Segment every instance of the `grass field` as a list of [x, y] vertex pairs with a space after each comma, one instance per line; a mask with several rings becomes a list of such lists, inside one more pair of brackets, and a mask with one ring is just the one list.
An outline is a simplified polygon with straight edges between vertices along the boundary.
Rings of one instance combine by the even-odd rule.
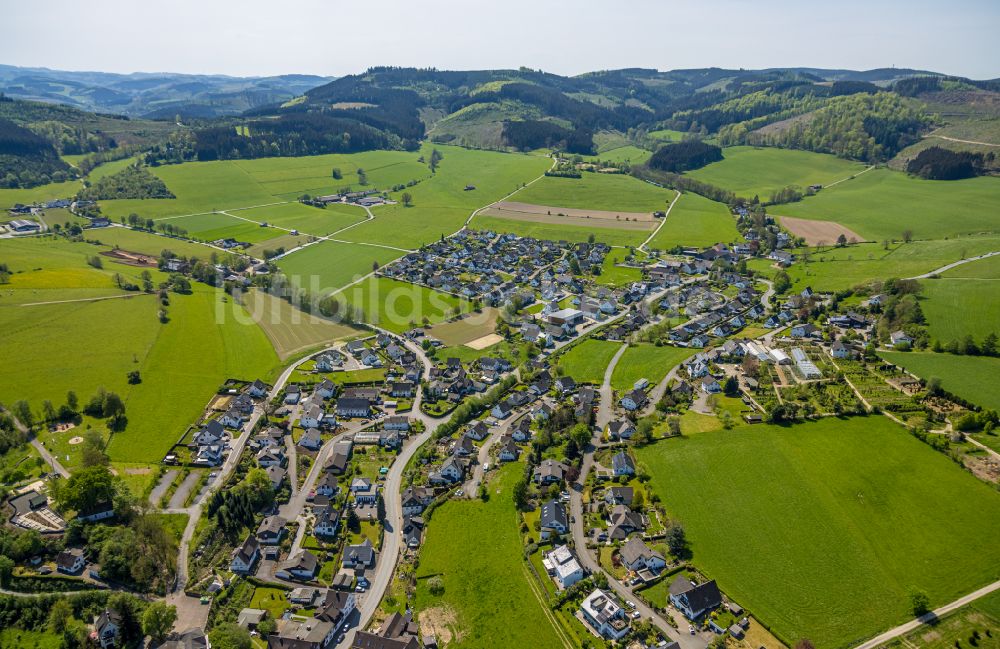
[[0, 629], [0, 646], [15, 649], [58, 649], [63, 646], [63, 639], [61, 635], [50, 631], [30, 631], [17, 628]]
[[213, 241], [219, 239], [228, 238], [251, 243], [265, 241], [285, 233], [242, 220], [228, 214], [218, 213], [209, 213], [196, 215], [177, 217], [168, 217], [157, 222], [162, 223], [168, 223], [185, 230], [189, 237], [205, 241]]
[[490, 307], [486, 307], [479, 313], [471, 313], [466, 317], [450, 322], [438, 324], [426, 331], [427, 335], [438, 339], [447, 346], [458, 346], [478, 339], [495, 332], [496, 320], [499, 314], [497, 309]]
[[109, 227], [87, 231], [86, 238], [112, 247], [116, 246], [124, 250], [146, 254], [154, 256], [159, 256], [163, 250], [167, 249], [179, 255], [209, 259], [212, 253], [218, 251], [210, 247], [200, 244], [123, 227]]
[[545, 177], [515, 194], [510, 200], [526, 203], [570, 208], [630, 212], [650, 212], [665, 209], [675, 195], [674, 191], [660, 188], [627, 175], [584, 173], [581, 179]]
[[596, 241], [615, 246], [638, 246], [649, 236], [649, 232], [642, 230], [624, 230], [608, 228], [590, 228], [581, 226], [561, 225], [484, 216], [477, 216], [469, 226], [477, 229], [508, 233], [545, 240], [583, 242], [593, 235]]
[[[513, 486], [521, 476], [523, 464], [514, 463], [503, 467], [488, 485], [490, 499], [486, 503], [476, 500], [451, 500], [435, 510], [421, 551], [416, 594], [413, 603], [422, 621], [429, 618], [438, 622], [437, 642], [455, 648], [527, 647], [559, 649], [563, 647], [547, 615], [547, 609], [533, 592], [527, 580], [531, 578], [523, 564], [521, 540], [511, 495]], [[427, 584], [431, 576], [439, 576], [445, 587], [442, 595], [432, 595]], [[443, 637], [441, 626], [452, 636], [450, 641]], [[456, 547], [474, 549], [468, 552], [455, 552]]]
[[863, 171], [866, 165], [831, 155], [798, 150], [743, 146], [723, 148], [723, 160], [685, 174], [696, 179], [734, 192], [739, 196], [750, 198], [756, 195], [763, 201], [768, 200], [771, 194], [787, 186], [796, 186], [803, 189], [815, 184], [827, 185]]
[[244, 305], [252, 318], [263, 330], [271, 342], [279, 358], [284, 360], [298, 353], [327, 344], [333, 341], [358, 335], [360, 330], [340, 323], [307, 314], [289, 304], [286, 300], [274, 297], [267, 293], [254, 289], [244, 295]]
[[972, 262], [956, 267], [945, 272], [942, 276], [949, 279], [954, 278], [998, 279], [1000, 279], [1000, 256], [996, 256]]
[[68, 181], [60, 183], [52, 183], [28, 189], [0, 189], [0, 208], [5, 209], [18, 203], [29, 204], [63, 198], [71, 198], [84, 187], [79, 181]]
[[[868, 243], [840, 248], [825, 248], [820, 252], [812, 251], [807, 262], [801, 258], [786, 270], [796, 291], [808, 286], [820, 291], [834, 291], [847, 288], [875, 279], [884, 279], [888, 277], [908, 277], [920, 275], [962, 258], [994, 250], [1000, 250], [1000, 236], [978, 236], [926, 241], [915, 241], [909, 244], [890, 244], [888, 251], [876, 243]], [[775, 273], [769, 260], [757, 259], [748, 263], [751, 268], [762, 271], [768, 278]]]
[[[99, 249], [93, 245], [43, 238], [0, 241], [0, 255], [16, 272], [0, 292], [0, 325], [6, 333], [0, 341], [0, 357], [18, 372], [0, 375], [0, 401], [10, 403], [25, 398], [37, 412], [45, 398], [60, 406], [69, 390], [74, 390], [83, 403], [101, 386], [118, 392], [126, 402], [128, 428], [113, 437], [108, 450], [112, 460], [120, 462], [156, 462], [196, 418], [222, 381], [229, 376], [252, 379], [272, 375], [279, 361], [263, 332], [238, 305], [211, 287], [195, 284], [191, 295], [170, 294], [169, 323], [161, 324], [156, 316], [159, 305], [154, 295], [137, 295], [131, 298], [20, 306], [24, 304], [54, 300], [76, 300], [123, 293], [111, 284], [114, 271], [135, 279], [140, 269], [108, 262], [101, 271], [87, 265], [84, 258]], [[126, 373], [139, 369], [143, 382], [128, 386]], [[154, 270], [154, 283], [164, 276]]]
[[[356, 172], [359, 167], [365, 169], [371, 188], [386, 189], [396, 184], [430, 177], [428, 166], [417, 162], [417, 152], [391, 151], [371, 151], [354, 154], [337, 154], [291, 158], [265, 158], [252, 160], [197, 162], [162, 166], [150, 170], [164, 181], [177, 198], [162, 200], [118, 200], [101, 202], [102, 210], [114, 219], [135, 212], [146, 218], [158, 218], [263, 205], [295, 200], [302, 194], [319, 195], [333, 193], [347, 186], [360, 188]], [[332, 179], [334, 167], [341, 169], [343, 180]]]
[[338, 294], [338, 298], [343, 299], [364, 311], [366, 321], [398, 333], [416, 326], [435, 324], [461, 312], [468, 311], [471, 307], [470, 303], [455, 296], [412, 284], [381, 277], [372, 277]]
[[[319, 236], [325, 236], [364, 220], [368, 217], [362, 207], [344, 204], [332, 204], [323, 209], [295, 202], [271, 206], [234, 211], [233, 215], [290, 230], [294, 229], [303, 234]], [[269, 230], [276, 237], [285, 233]]]
[[935, 377], [939, 378], [944, 389], [980, 406], [1000, 410], [1000, 393], [996, 388], [995, 378], [1000, 374], [1000, 359], [989, 357], [961, 356], [943, 353], [923, 352], [881, 352], [881, 356], [924, 379]]
[[619, 360], [612, 375], [612, 387], [618, 391], [624, 391], [631, 390], [635, 382], [642, 378], [647, 379], [651, 385], [656, 385], [676, 365], [694, 353], [691, 349], [669, 346], [656, 347], [655, 345], [642, 343], [630, 346]]
[[[542, 174], [552, 162], [546, 158], [538, 156], [472, 150], [438, 145], [424, 145], [419, 154], [415, 152], [411, 156], [423, 155], [426, 159], [435, 148], [444, 156], [433, 176], [417, 185], [403, 190], [412, 194], [413, 202], [411, 208], [399, 204], [373, 208], [376, 218], [343, 233], [338, 237], [350, 241], [370, 242], [404, 248], [415, 248], [458, 230], [475, 210], [498, 200]], [[474, 185], [476, 190], [464, 191], [467, 185]], [[398, 200], [402, 191], [391, 195]]]
[[624, 162], [628, 162], [632, 164], [641, 164], [646, 162], [651, 156], [653, 152], [631, 145], [628, 144], [601, 151], [595, 156], [587, 159], [595, 162], [600, 161], [617, 163]]
[[892, 642], [882, 645], [885, 649], [953, 649], [964, 646], [964, 642], [979, 649], [1000, 649], [1000, 592], [994, 592], [944, 617], [935, 623], [921, 627]]
[[924, 180], [886, 169], [876, 169], [796, 203], [773, 207], [769, 211], [776, 214], [811, 219], [835, 221], [872, 240], [901, 239], [904, 230], [911, 230], [916, 239], [938, 239], [964, 234], [1000, 232], [1000, 224], [995, 217], [1000, 201], [1000, 178], [983, 177], [954, 181], [940, 181]]
[[682, 195], [671, 210], [664, 224], [649, 243], [649, 248], [666, 250], [678, 245], [689, 246], [709, 246], [719, 242], [733, 242], [741, 239], [734, 218], [725, 204], [712, 201], [697, 194], [688, 192]]
[[923, 282], [921, 306], [927, 320], [930, 336], [946, 343], [951, 340], [959, 340], [970, 333], [978, 343], [990, 333], [1000, 334], [1000, 302], [996, 298], [999, 287], [996, 279], [930, 279]]
[[380, 247], [327, 241], [320, 241], [277, 260], [277, 264], [292, 282], [318, 296], [327, 294], [358, 280], [371, 273], [376, 262], [381, 266], [402, 256], [403, 252]]
[[565, 375], [572, 377], [575, 381], [593, 383], [599, 385], [603, 382], [604, 373], [613, 356], [621, 347], [623, 343], [591, 339], [587, 339], [575, 345], [568, 351], [558, 357], [558, 365], [563, 368]]
[[993, 540], [1000, 531], [1000, 495], [885, 418], [868, 417], [849, 420], [832, 419], [789, 427], [760, 425], [660, 442], [637, 451], [669, 513], [683, 522], [692, 547], [694, 563], [789, 644], [807, 636], [819, 647], [846, 647], [889, 628], [909, 618], [909, 593], [914, 589], [926, 590], [933, 606], [941, 605], [1000, 577], [1000, 547]]

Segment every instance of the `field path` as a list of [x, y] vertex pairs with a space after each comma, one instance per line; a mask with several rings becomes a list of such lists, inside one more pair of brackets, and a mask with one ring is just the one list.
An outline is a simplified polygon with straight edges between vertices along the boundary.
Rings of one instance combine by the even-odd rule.
[[855, 649], [873, 649], [910, 632], [926, 624], [934, 623], [942, 617], [980, 598], [1000, 589], [1000, 581], [996, 581], [958, 599], [888, 631], [854, 648]]
[[[484, 210], [497, 203], [508, 200], [510, 197], [545, 177], [546, 172], [541, 175], [528, 182], [501, 198], [479, 208], [473, 211], [466, 220], [462, 227], [459, 231], [463, 230], [467, 227], [474, 217]], [[548, 171], [553, 170], [558, 163], [558, 158], [553, 158], [553, 162]]]
[[942, 273], [959, 266], [972, 262], [984, 259], [998, 255], [1000, 255], [1000, 251], [994, 251], [954, 262], [920, 275], [907, 278], [908, 279], [926, 279], [934, 275]]
[[855, 178], [875, 168], [876, 167], [872, 165], [857, 173], [853, 175], [823, 186], [824, 189], [832, 187], [837, 185], [848, 180]]
[[91, 298], [82, 298], [63, 300], [58, 300], [19, 304], [19, 306], [24, 307], [45, 305], [69, 303], [98, 301], [112, 299], [118, 299], [131, 298], [143, 295], [152, 295], [149, 293], [131, 293], [120, 295], [95, 297]]
[[1000, 147], [1000, 144], [978, 141], [962, 139], [941, 135], [937, 135], [936, 131], [941, 129], [937, 129], [923, 137], [928, 138], [935, 138], [953, 142], [962, 143], [992, 147]]
[[637, 249], [644, 251], [649, 242], [657, 235], [660, 230], [666, 223], [673, 208], [679, 200], [681, 196], [681, 192], [679, 190], [675, 190], [676, 194], [674, 199], [669, 206], [659, 224], [650, 235]]

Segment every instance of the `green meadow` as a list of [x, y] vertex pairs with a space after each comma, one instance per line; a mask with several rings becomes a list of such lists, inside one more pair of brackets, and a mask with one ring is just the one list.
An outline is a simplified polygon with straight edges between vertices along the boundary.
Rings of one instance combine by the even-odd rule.
[[[444, 622], [452, 636], [449, 647], [466, 649], [504, 647], [522, 647], [562, 649], [563, 645], [550, 620], [546, 606], [535, 594], [528, 580], [532, 578], [524, 564], [521, 537], [511, 495], [514, 485], [521, 477], [523, 464], [513, 463], [503, 467], [487, 485], [489, 500], [449, 500], [434, 511], [420, 554], [416, 593], [412, 603], [420, 615]], [[443, 593], [431, 594], [429, 582], [433, 577], [443, 582]], [[455, 552], [456, 548], [468, 548], [469, 552]]]
[[996, 217], [1000, 204], [1000, 178], [984, 177], [953, 181], [924, 180], [884, 168], [871, 171], [795, 203], [772, 207], [769, 211], [779, 215], [838, 222], [870, 240], [901, 239], [904, 230], [910, 230], [916, 239], [939, 239], [965, 234], [1000, 232], [1000, 224]]
[[87, 240], [96, 241], [109, 246], [153, 256], [159, 256], [163, 250], [169, 250], [179, 255], [208, 259], [216, 249], [205, 245], [184, 240], [141, 231], [125, 227], [108, 227], [99, 229], [88, 230], [85, 235]]
[[583, 173], [581, 178], [544, 177], [515, 194], [509, 200], [525, 203], [579, 209], [589, 209], [605, 211], [646, 212], [665, 210], [675, 195], [674, 191], [661, 188], [639, 180], [629, 175], [617, 174]]
[[[796, 251], [798, 258], [793, 265], [786, 270], [796, 291], [811, 285], [815, 290], [834, 291], [849, 288], [869, 281], [891, 277], [909, 277], [921, 275], [966, 257], [1000, 249], [1000, 236], [970, 236], [889, 245], [887, 249], [877, 243], [865, 243], [839, 248], [812, 249], [808, 251], [808, 259], [803, 259], [800, 251]], [[776, 271], [769, 260], [755, 259], [747, 265], [770, 278]]]
[[935, 608], [1000, 578], [1000, 546], [994, 542], [1000, 530], [1000, 494], [885, 418], [830, 419], [787, 427], [760, 425], [667, 440], [636, 450], [669, 514], [684, 523], [696, 567], [718, 582], [723, 591], [754, 614], [789, 646], [805, 636], [819, 647], [846, 648], [910, 618], [909, 593], [923, 589]]
[[685, 174], [699, 180], [729, 190], [742, 197], [751, 198], [756, 195], [763, 201], [768, 200], [771, 194], [787, 186], [797, 186], [803, 190], [813, 184], [826, 185], [847, 178], [864, 170], [865, 164], [850, 161], [831, 155], [798, 150], [766, 147], [736, 146], [723, 149], [724, 159]]
[[415, 326], [425, 326], [441, 322], [449, 317], [471, 310], [471, 303], [453, 295], [389, 278], [374, 276], [337, 294], [339, 298], [363, 310], [366, 321], [395, 332], [400, 333]]
[[23, 204], [31, 204], [51, 200], [72, 197], [82, 189], [82, 184], [78, 181], [73, 180], [60, 183], [52, 183], [28, 189], [0, 189], [0, 209], [5, 209], [18, 203]]
[[667, 250], [679, 245], [686, 246], [709, 246], [721, 242], [731, 242], [743, 239], [736, 227], [735, 219], [726, 205], [689, 192], [680, 195], [663, 224], [648, 245], [652, 248]]
[[254, 289], [244, 295], [243, 303], [252, 318], [261, 327], [272, 343], [277, 354], [283, 360], [301, 352], [322, 346], [336, 340], [357, 335], [360, 331], [352, 327], [316, 316], [307, 314], [291, 305], [287, 301], [258, 290]]
[[508, 218], [501, 218], [478, 215], [470, 222], [470, 227], [481, 230], [491, 230], [497, 232], [514, 234], [544, 240], [579, 242], [586, 242], [592, 234], [596, 241], [610, 245], [623, 247], [638, 246], [649, 237], [650, 232], [645, 230], [629, 230], [601, 227], [588, 228], [583, 226], [552, 224]]
[[996, 377], [1000, 375], [1000, 359], [991, 357], [954, 355], [945, 353], [921, 352], [879, 352], [887, 360], [903, 367], [914, 374], [924, 379], [939, 378], [944, 389], [982, 407], [1000, 410], [1000, 393], [997, 389]]
[[[435, 174], [417, 185], [391, 194], [391, 198], [400, 202], [403, 191], [412, 194], [412, 205], [408, 208], [401, 203], [373, 208], [375, 219], [344, 232], [337, 237], [350, 241], [370, 242], [402, 248], [413, 249], [459, 230], [474, 211], [502, 198], [522, 185], [540, 176], [551, 164], [550, 160], [542, 156], [473, 150], [437, 145], [424, 145], [420, 152], [427, 160], [434, 148], [444, 155]], [[475, 186], [474, 190], [465, 190], [468, 185]]]
[[653, 387], [662, 380], [671, 369], [687, 358], [693, 355], [695, 351], [687, 348], [675, 347], [666, 345], [658, 347], [648, 343], [630, 345], [619, 360], [612, 375], [612, 388], [620, 392], [631, 390], [637, 380], [646, 378]]
[[996, 300], [1000, 287], [995, 279], [962, 278], [958, 279], [930, 279], [922, 281], [921, 304], [931, 337], [946, 343], [970, 335], [978, 342], [991, 333], [1000, 334], [1000, 300]]
[[590, 383], [598, 385], [603, 383], [604, 373], [612, 358], [621, 347], [623, 343], [591, 339], [587, 339], [574, 345], [567, 351], [558, 357], [558, 365], [564, 370], [563, 374], [572, 378], [579, 383]]
[[[325, 236], [365, 220], [367, 216], [362, 207], [344, 204], [331, 204], [324, 208], [319, 208], [295, 202], [230, 212], [235, 216], [289, 230], [294, 229], [305, 235]], [[284, 231], [270, 229], [266, 231], [274, 237], [285, 235]]]
[[277, 260], [278, 266], [296, 284], [311, 291], [314, 295], [324, 295], [353, 282], [371, 273], [376, 262], [383, 265], [402, 256], [403, 252], [376, 246], [328, 241], [319, 241]]
[[[354, 154], [337, 154], [291, 158], [266, 158], [250, 160], [195, 162], [151, 168], [152, 172], [161, 178], [175, 195], [176, 199], [101, 201], [103, 212], [114, 218], [135, 212], [146, 218], [158, 218], [257, 206], [296, 200], [302, 194], [319, 195], [332, 193], [349, 186], [360, 190], [357, 168], [365, 169], [370, 188], [386, 189], [392, 185], [425, 178], [430, 175], [427, 166], [418, 162], [419, 153], [398, 151], [372, 151]], [[341, 180], [332, 179], [332, 168], [339, 168], [343, 176]]]
[[[0, 325], [6, 333], [0, 341], [0, 357], [19, 371], [0, 376], [0, 401], [8, 404], [25, 398], [37, 412], [46, 398], [58, 406], [65, 402], [66, 392], [73, 389], [83, 403], [100, 387], [116, 391], [125, 399], [128, 424], [125, 431], [114, 435], [107, 450], [114, 462], [156, 462], [198, 416], [225, 378], [269, 378], [278, 368], [278, 359], [265, 334], [244, 311], [222, 292], [196, 283], [190, 295], [170, 294], [169, 321], [163, 325], [156, 316], [160, 306], [155, 295], [133, 294], [129, 297], [95, 300], [89, 298], [126, 295], [112, 284], [114, 272], [136, 281], [141, 270], [104, 259], [104, 269], [95, 269], [86, 264], [85, 257], [105, 248], [46, 237], [0, 241], [0, 257], [13, 271], [10, 284], [0, 287]], [[71, 453], [68, 463], [74, 465], [76, 447], [68, 446], [62, 433], [50, 440], [61, 453]], [[143, 382], [129, 386], [127, 372], [138, 370]], [[101, 429], [104, 423], [88, 419], [86, 423]], [[166, 276], [153, 270], [154, 283]]]

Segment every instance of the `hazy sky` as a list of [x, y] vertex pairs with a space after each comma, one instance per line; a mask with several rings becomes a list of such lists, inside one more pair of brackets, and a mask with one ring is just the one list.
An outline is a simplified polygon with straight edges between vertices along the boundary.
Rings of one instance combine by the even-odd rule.
[[288, 73], [343, 75], [382, 65], [467, 69], [529, 67], [562, 74], [626, 67], [669, 69], [700, 67], [756, 68], [790, 66], [865, 69], [894, 66], [920, 68], [976, 78], [1000, 78], [1000, 0], [848, 0], [819, 2], [807, 0], [493, 0], [170, 0], [0, 0], [0, 14], [4, 23], [0, 45], [0, 63], [74, 70], [159, 71], [261, 75]]

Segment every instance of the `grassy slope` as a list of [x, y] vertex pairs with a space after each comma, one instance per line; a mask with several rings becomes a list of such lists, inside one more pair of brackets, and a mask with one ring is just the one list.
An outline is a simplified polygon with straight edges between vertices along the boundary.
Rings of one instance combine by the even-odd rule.
[[772, 208], [773, 213], [801, 218], [836, 221], [873, 240], [901, 238], [903, 231], [909, 229], [917, 239], [933, 239], [965, 234], [1000, 231], [995, 212], [1000, 204], [1000, 178], [982, 177], [957, 181], [935, 181], [918, 179], [886, 169], [876, 169], [799, 202]]
[[971, 402], [984, 407], [1000, 410], [1000, 395], [996, 388], [996, 376], [1000, 375], [1000, 358], [963, 356], [942, 353], [896, 352], [885, 352], [880, 355], [888, 360], [901, 366], [924, 379], [935, 377], [941, 379], [943, 388]]
[[564, 374], [571, 377], [578, 382], [587, 382], [597, 384], [602, 384], [605, 371], [612, 358], [621, 346], [621, 343], [588, 339], [575, 345], [568, 351], [559, 357], [558, 364], [565, 370]]
[[402, 256], [404, 253], [386, 248], [328, 241], [321, 241], [280, 259], [277, 263], [284, 273], [289, 276], [294, 283], [308, 289], [316, 295], [323, 295], [331, 292], [371, 273], [373, 269], [373, 261], [383, 265]]
[[[562, 645], [526, 581], [528, 577], [522, 568], [522, 551], [517, 519], [511, 498], [512, 489], [523, 469], [522, 464], [511, 464], [504, 467], [489, 484], [490, 500], [486, 503], [476, 500], [449, 501], [435, 511], [420, 553], [417, 588], [414, 604], [418, 611], [446, 608], [454, 613], [460, 638], [451, 642], [449, 647], [460, 648], [515, 647], [558, 648]], [[444, 584], [444, 595], [436, 596], [430, 594], [425, 577], [439, 574]], [[456, 548], [472, 549], [468, 552], [455, 552]]]
[[725, 204], [712, 201], [697, 194], [687, 193], [680, 197], [670, 212], [665, 223], [650, 242], [649, 247], [663, 250], [672, 248], [677, 245], [690, 246], [708, 246], [720, 242], [731, 242], [741, 239], [733, 217]]
[[17, 203], [26, 204], [64, 198], [70, 198], [82, 189], [82, 184], [78, 181], [67, 181], [60, 183], [52, 183], [28, 189], [0, 189], [0, 208], [5, 209]]
[[477, 216], [469, 226], [478, 229], [486, 229], [498, 232], [508, 232], [523, 236], [559, 241], [582, 242], [587, 241], [590, 235], [594, 235], [596, 241], [615, 246], [638, 246], [649, 236], [649, 232], [640, 230], [623, 230], [608, 228], [590, 228], [578, 226], [550, 224], [513, 219]]
[[[405, 248], [414, 248], [459, 230], [473, 211], [499, 199], [542, 174], [550, 165], [550, 160], [537, 156], [470, 150], [439, 145], [425, 145], [420, 151], [427, 159], [435, 147], [444, 156], [435, 175], [415, 186], [403, 190], [413, 195], [412, 207], [405, 207], [401, 204], [379, 207], [373, 209], [376, 219], [345, 232], [340, 238], [351, 241], [365, 241]], [[469, 183], [477, 188], [472, 191], [464, 191]], [[402, 192], [391, 195], [398, 200]]]
[[814, 184], [826, 185], [858, 173], [865, 168], [864, 164], [849, 161], [830, 155], [798, 150], [771, 148], [756, 148], [748, 146], [737, 146], [723, 149], [724, 159], [697, 170], [686, 173], [691, 177], [726, 189], [748, 198], [758, 195], [764, 201], [774, 192], [788, 186], [797, 186], [803, 189]]
[[268, 336], [280, 358], [285, 359], [298, 352], [356, 334], [357, 330], [348, 326], [311, 316], [293, 307], [286, 301], [253, 289], [246, 296], [244, 302], [247, 310]]
[[790, 643], [807, 636], [822, 647], [844, 647], [888, 628], [908, 618], [908, 594], [914, 587], [927, 591], [935, 607], [1000, 577], [1000, 547], [992, 541], [1000, 530], [1000, 495], [882, 417], [830, 420], [787, 428], [768, 426], [746, 427], [658, 443], [638, 450], [668, 511], [684, 523], [693, 551], [695, 564], [720, 582], [720, 586]]
[[[817, 290], [832, 291], [849, 288], [866, 281], [891, 277], [908, 277], [923, 274], [967, 256], [1000, 249], [1000, 237], [992, 236], [954, 238], [947, 240], [917, 241], [907, 244], [890, 245], [886, 251], [881, 244], [861, 244], [838, 249], [825, 248], [822, 252], [813, 252], [808, 263], [799, 260], [787, 270], [797, 291], [809, 285]], [[775, 272], [768, 260], [754, 260], [749, 264], [754, 269], [763, 271], [766, 276], [772, 276]]]
[[111, 227], [93, 230], [89, 230], [85, 235], [88, 240], [95, 240], [109, 246], [117, 246], [124, 250], [158, 256], [164, 249], [168, 249], [179, 255], [209, 259], [212, 253], [219, 251], [204, 245], [130, 229], [123, 227]]
[[581, 179], [545, 177], [514, 195], [509, 200], [520, 202], [557, 207], [629, 212], [650, 212], [665, 209], [675, 195], [673, 191], [660, 188], [627, 175], [584, 173]]
[[[271, 374], [279, 362], [263, 332], [232, 301], [222, 302], [221, 293], [199, 284], [191, 295], [170, 295], [169, 324], [160, 324], [156, 316], [158, 304], [154, 295], [136, 295], [132, 298], [23, 307], [19, 304], [52, 300], [71, 300], [123, 293], [112, 286], [111, 275], [117, 272], [134, 279], [139, 269], [106, 261], [102, 271], [85, 265], [84, 258], [99, 249], [91, 245], [42, 238], [0, 241], [0, 256], [15, 270], [11, 284], [0, 290], [0, 325], [6, 333], [0, 341], [0, 355], [19, 371], [0, 376], [0, 401], [7, 403], [26, 398], [36, 410], [44, 399], [63, 404], [67, 390], [75, 390], [83, 402], [101, 386], [119, 392], [127, 401], [128, 429], [114, 440], [109, 448], [113, 460], [140, 462], [157, 461], [189, 423], [193, 423], [222, 380], [230, 376], [250, 379]], [[126, 373], [137, 368], [144, 379], [140, 385], [127, 386]], [[154, 271], [154, 283], [164, 276]]]
[[401, 332], [415, 326], [420, 326], [426, 319], [429, 324], [439, 322], [456, 313], [456, 309], [467, 312], [471, 307], [470, 303], [455, 296], [415, 285], [386, 278], [373, 277], [338, 294], [342, 298], [352, 304], [363, 309], [366, 322], [372, 322], [392, 331]]
[[1000, 335], [1000, 302], [995, 298], [1000, 287], [995, 280], [981, 279], [939, 279], [923, 281], [922, 300], [921, 305], [929, 326], [930, 335], [945, 342], [971, 334], [978, 342], [991, 332]]
[[638, 379], [645, 378], [654, 386], [676, 365], [693, 354], [694, 350], [684, 348], [668, 346], [657, 347], [651, 344], [637, 344], [628, 348], [621, 358], [616, 366], [612, 376], [612, 386], [615, 390], [622, 391], [630, 390]]

